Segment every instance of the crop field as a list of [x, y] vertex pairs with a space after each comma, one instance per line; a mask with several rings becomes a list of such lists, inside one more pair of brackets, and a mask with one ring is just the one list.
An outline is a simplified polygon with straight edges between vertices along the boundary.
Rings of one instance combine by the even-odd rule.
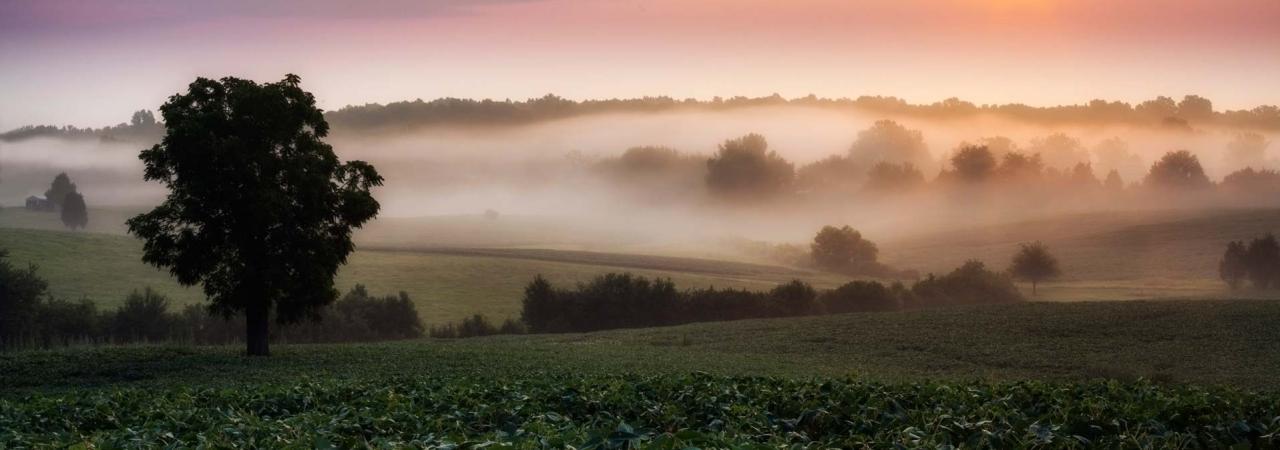
[[279, 345], [268, 359], [244, 358], [239, 347], [129, 346], [0, 353], [0, 446], [91, 444], [106, 448], [148, 443], [178, 446], [250, 442], [263, 447], [459, 446], [616, 448], [639, 445], [661, 448], [804, 445], [822, 447], [892, 446], [1145, 447], [1275, 447], [1280, 419], [1280, 327], [1280, 301], [1163, 301], [1151, 302], [1043, 303], [714, 323], [581, 334], [509, 336], [455, 340], [420, 340], [369, 344]]
[[175, 388], [158, 394], [136, 389], [117, 389], [62, 396], [34, 396], [21, 403], [0, 402], [0, 442], [0, 446], [85, 446], [109, 448], [151, 446], [359, 448], [363, 447], [632, 448], [639, 447], [667, 449], [809, 446], [823, 448], [890, 447], [983, 447], [1058, 448], [1113, 447], [1166, 448], [1252, 446], [1256, 448], [1280, 445], [1280, 395], [1158, 386], [1147, 383], [936, 383], [886, 384], [853, 380], [806, 380], [690, 374], [658, 376], [533, 376], [503, 381], [407, 377], [384, 380], [315, 380], [297, 384], [272, 384], [234, 389]]

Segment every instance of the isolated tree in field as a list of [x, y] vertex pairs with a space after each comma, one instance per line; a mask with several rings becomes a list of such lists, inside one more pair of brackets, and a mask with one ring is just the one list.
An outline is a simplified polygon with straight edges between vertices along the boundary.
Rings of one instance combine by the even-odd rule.
[[1238, 289], [1245, 279], [1247, 278], [1249, 269], [1247, 249], [1243, 241], [1233, 241], [1228, 244], [1225, 252], [1219, 264], [1219, 274], [1221, 279], [1233, 290]]
[[1186, 150], [1166, 153], [1160, 160], [1153, 164], [1144, 181], [1145, 185], [1149, 187], [1179, 189], [1197, 189], [1210, 187], [1211, 183], [1204, 171], [1197, 157]]
[[61, 219], [65, 226], [74, 230], [83, 228], [87, 225], [88, 219], [87, 207], [82, 195], [76, 192], [67, 193], [64, 199], [62, 209], [60, 214]]
[[354, 248], [351, 232], [375, 216], [380, 207], [369, 191], [384, 181], [372, 166], [362, 161], [341, 162], [322, 139], [330, 129], [313, 96], [299, 87], [300, 78], [291, 74], [279, 82], [263, 84], [231, 77], [215, 80], [200, 78], [190, 84], [187, 92], [174, 95], [160, 109], [167, 131], [160, 144], [141, 152], [146, 180], [162, 182], [170, 191], [163, 204], [128, 221], [129, 232], [145, 240], [143, 261], [169, 270], [183, 285], [201, 284], [214, 312], [227, 316], [242, 312], [246, 315], [246, 342], [249, 355], [268, 355], [269, 321], [273, 315], [280, 324], [317, 316], [319, 309], [337, 299], [332, 278]]
[[773, 197], [786, 191], [793, 183], [795, 176], [794, 166], [773, 151], [769, 151], [766, 139], [758, 134], [749, 134], [742, 137], [725, 141], [715, 156], [707, 161], [706, 183], [710, 191], [725, 198], [740, 200], [755, 200]]
[[70, 181], [69, 176], [64, 172], [55, 176], [50, 188], [45, 193], [46, 199], [56, 205], [61, 206], [67, 194], [78, 191], [76, 185]]
[[1246, 261], [1248, 268], [1248, 277], [1256, 289], [1265, 289], [1273, 287], [1280, 287], [1277, 283], [1280, 282], [1277, 278], [1280, 274], [1280, 243], [1273, 234], [1269, 233], [1260, 238], [1252, 239], [1246, 251]]
[[1021, 244], [1019, 251], [1013, 258], [1009, 271], [1012, 276], [1018, 279], [1031, 282], [1033, 289], [1033, 295], [1036, 295], [1037, 286], [1039, 282], [1056, 278], [1062, 274], [1057, 259], [1049, 253], [1048, 247], [1038, 241], [1030, 244]]
[[827, 270], [846, 273], [877, 264], [878, 249], [874, 243], [863, 238], [861, 233], [846, 225], [841, 227], [825, 226], [815, 236], [810, 248], [813, 261], [817, 266]]

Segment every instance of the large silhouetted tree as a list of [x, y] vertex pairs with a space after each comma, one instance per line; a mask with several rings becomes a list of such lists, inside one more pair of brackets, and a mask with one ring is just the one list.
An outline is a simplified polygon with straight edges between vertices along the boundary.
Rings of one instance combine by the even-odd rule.
[[83, 228], [87, 225], [88, 219], [87, 207], [83, 196], [77, 192], [70, 192], [64, 196], [60, 217], [65, 226], [74, 230]]
[[170, 191], [163, 204], [128, 221], [129, 231], [145, 240], [143, 261], [169, 270], [184, 285], [201, 284], [213, 311], [227, 316], [244, 311], [247, 320], [246, 341], [249, 355], [268, 355], [269, 319], [285, 323], [316, 316], [319, 309], [337, 299], [332, 278], [354, 248], [350, 233], [375, 216], [380, 207], [369, 191], [384, 181], [372, 166], [362, 161], [341, 162], [323, 139], [330, 129], [312, 95], [299, 87], [300, 78], [291, 74], [279, 82], [263, 84], [231, 77], [215, 80], [200, 78], [189, 85], [187, 92], [174, 95], [160, 109], [167, 131], [160, 144], [141, 152], [146, 180], [162, 182]]
[[1039, 282], [1055, 278], [1062, 274], [1057, 259], [1049, 253], [1047, 246], [1038, 241], [1030, 244], [1021, 244], [1019, 251], [1013, 258], [1008, 272], [1015, 278], [1031, 282], [1033, 289], [1033, 295], [1036, 295], [1037, 287]]

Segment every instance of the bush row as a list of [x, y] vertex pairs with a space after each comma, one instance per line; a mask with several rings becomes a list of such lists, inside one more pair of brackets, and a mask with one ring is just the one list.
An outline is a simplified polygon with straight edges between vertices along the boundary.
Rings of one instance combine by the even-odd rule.
[[[30, 303], [6, 310], [7, 315], [0, 322], [0, 349], [44, 348], [82, 344], [115, 344], [165, 342], [177, 342], [204, 345], [228, 344], [242, 342], [246, 330], [243, 316], [227, 318], [213, 314], [201, 305], [189, 305], [177, 311], [170, 311], [170, 303], [166, 297], [148, 288], [130, 294], [123, 305], [115, 310], [101, 310], [90, 300], [74, 302], [43, 296]], [[415, 338], [423, 335], [423, 326], [414, 305], [407, 295], [378, 297], [369, 295], [364, 286], [358, 285], [338, 301], [324, 308], [314, 320], [273, 328], [272, 339], [278, 342], [310, 343], [372, 341]]]
[[[670, 279], [652, 279], [627, 273], [608, 273], [571, 288], [557, 288], [539, 275], [525, 289], [521, 318], [528, 331], [536, 333], [582, 332], [610, 329], [673, 325], [685, 323], [873, 311], [883, 311], [953, 305], [1015, 302], [1024, 300], [1008, 275], [988, 270], [982, 262], [971, 261], [943, 276], [930, 275], [908, 287], [901, 283], [884, 284], [876, 281], [853, 281], [834, 289], [819, 291], [803, 281], [795, 280], [766, 291], [709, 288], [678, 290]], [[468, 335], [500, 334], [506, 327], [496, 329], [477, 316], [452, 329], [482, 330]], [[460, 331], [456, 337], [467, 337]]]

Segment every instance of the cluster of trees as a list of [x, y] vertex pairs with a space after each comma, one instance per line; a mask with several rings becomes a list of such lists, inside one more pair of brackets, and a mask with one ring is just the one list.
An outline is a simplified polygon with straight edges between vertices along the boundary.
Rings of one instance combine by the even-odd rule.
[[[47, 282], [38, 276], [35, 268], [17, 269], [7, 260], [6, 253], [0, 249], [0, 349], [43, 348], [81, 344], [105, 344], [175, 342], [207, 345], [243, 343], [245, 325], [243, 317], [231, 318], [213, 313], [200, 305], [189, 305], [175, 311], [166, 297], [150, 289], [132, 292], [118, 309], [103, 310], [90, 300], [71, 301], [55, 298], [47, 293]], [[374, 341], [416, 338], [422, 336], [424, 329], [413, 302], [403, 291], [397, 296], [372, 297], [363, 285], [357, 285], [339, 300], [319, 310], [312, 319], [275, 329], [271, 336], [274, 341], [301, 343]]]
[[1247, 245], [1242, 241], [1230, 241], [1219, 264], [1220, 278], [1233, 290], [1242, 288], [1247, 280], [1256, 289], [1280, 288], [1280, 243], [1273, 234], [1269, 233], [1261, 237], [1252, 239]]
[[714, 288], [679, 290], [670, 279], [651, 279], [626, 273], [609, 273], [568, 289], [555, 287], [539, 275], [525, 289], [521, 318], [530, 333], [582, 332], [608, 329], [659, 326], [698, 322], [872, 311], [882, 311], [968, 304], [1017, 302], [1024, 300], [1008, 274], [988, 270], [982, 262], [971, 261], [949, 273], [939, 276], [931, 275], [909, 287], [900, 283], [885, 284], [874, 281], [853, 281], [837, 288], [820, 292], [803, 281], [796, 280], [765, 291]]
[[[663, 147], [634, 147], [619, 157], [602, 160], [595, 166], [609, 179], [664, 192], [683, 189], [686, 194], [699, 186], [693, 180], [700, 177], [707, 194], [731, 203], [865, 193], [879, 196], [915, 192], [931, 185], [943, 190], [1017, 187], [991, 192], [1036, 197], [1069, 195], [1083, 197], [1118, 193], [1137, 186], [1148, 192], [1207, 192], [1216, 185], [1234, 194], [1232, 198], [1257, 198], [1280, 191], [1280, 173], [1247, 167], [1227, 176], [1219, 186], [1209, 179], [1197, 156], [1185, 150], [1171, 151], [1147, 167], [1119, 138], [1106, 139], [1090, 150], [1079, 140], [1059, 132], [1033, 140], [1024, 148], [1009, 138], [997, 136], [962, 144], [939, 164], [930, 154], [920, 132], [885, 119], [864, 130], [846, 152], [798, 167], [770, 149], [766, 138], [755, 133], [724, 141], [716, 153], [699, 165], [699, 157]], [[1226, 158], [1229, 162], [1262, 166], [1268, 141], [1257, 133], [1240, 133], [1230, 142]], [[925, 173], [937, 173], [931, 181]], [[1127, 184], [1125, 176], [1136, 180]]]

